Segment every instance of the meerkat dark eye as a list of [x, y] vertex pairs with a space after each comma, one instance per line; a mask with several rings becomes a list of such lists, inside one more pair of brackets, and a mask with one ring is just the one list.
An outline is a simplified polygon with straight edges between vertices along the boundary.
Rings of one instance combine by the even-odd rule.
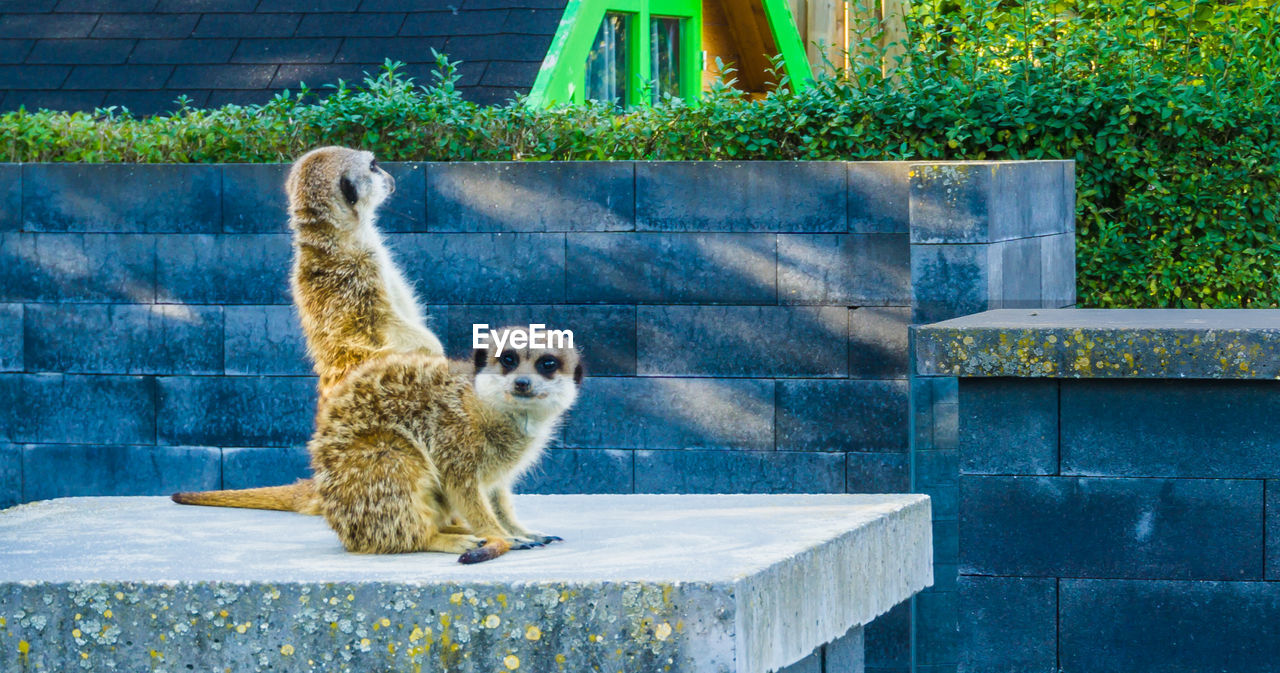
[[379, 168], [379, 165], [375, 158], [375, 160], [371, 160], [370, 167], [371, 172], [377, 172]]
[[553, 356], [548, 355], [541, 358], [537, 361], [536, 366], [537, 371], [541, 374], [548, 377], [556, 371], [557, 371], [561, 364], [559, 360]]
[[498, 359], [498, 361], [506, 372], [515, 369], [519, 363], [519, 358], [514, 351], [505, 351]]

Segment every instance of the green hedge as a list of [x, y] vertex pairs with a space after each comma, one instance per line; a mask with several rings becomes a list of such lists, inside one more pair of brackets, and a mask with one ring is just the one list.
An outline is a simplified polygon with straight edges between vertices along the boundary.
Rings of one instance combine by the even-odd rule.
[[[696, 108], [675, 101], [619, 114], [601, 105], [536, 111], [517, 102], [504, 107], [480, 107], [463, 101], [453, 87], [452, 66], [445, 60], [436, 81], [418, 87], [390, 70], [359, 85], [281, 95], [266, 105], [182, 110], [166, 117], [134, 118], [125, 111], [12, 113], [0, 116], [0, 161], [250, 162], [287, 160], [309, 147], [330, 143], [366, 146], [387, 160], [760, 159], [1010, 159], [1069, 158], [1077, 160], [1079, 294], [1082, 306], [1262, 307], [1280, 304], [1280, 132], [1280, 9], [1257, 0], [1220, 4], [1212, 0], [1028, 2], [981, 0], [959, 4], [916, 2], [907, 59], [888, 79], [876, 68], [858, 67], [794, 93], [785, 87], [760, 102], [744, 101], [727, 82], [715, 87]], [[871, 36], [854, 50], [860, 54], [877, 52]]]

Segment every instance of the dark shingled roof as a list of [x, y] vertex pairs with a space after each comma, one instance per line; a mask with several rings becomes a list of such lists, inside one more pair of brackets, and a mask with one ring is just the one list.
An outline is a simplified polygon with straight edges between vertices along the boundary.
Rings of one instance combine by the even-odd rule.
[[197, 106], [262, 102], [280, 90], [362, 78], [363, 72], [377, 72], [386, 58], [406, 62], [405, 72], [421, 82], [431, 81], [433, 48], [462, 63], [459, 86], [467, 98], [484, 103], [501, 102], [530, 89], [568, 0], [0, 0], [0, 109], [39, 108], [78, 110], [121, 104], [142, 115], [171, 109], [174, 98], [186, 94]]

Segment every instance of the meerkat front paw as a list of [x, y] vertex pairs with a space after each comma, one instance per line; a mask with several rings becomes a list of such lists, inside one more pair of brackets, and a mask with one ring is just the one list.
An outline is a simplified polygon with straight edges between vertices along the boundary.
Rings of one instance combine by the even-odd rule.
[[429, 546], [429, 550], [461, 554], [484, 546], [487, 539], [467, 534], [439, 534], [433, 537]]

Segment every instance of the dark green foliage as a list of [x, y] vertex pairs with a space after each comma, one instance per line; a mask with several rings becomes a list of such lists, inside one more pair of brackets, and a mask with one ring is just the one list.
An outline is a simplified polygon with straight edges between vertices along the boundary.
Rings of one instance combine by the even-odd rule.
[[[436, 81], [421, 87], [398, 76], [393, 67], [358, 86], [282, 94], [264, 106], [183, 109], [169, 116], [136, 118], [119, 109], [93, 113], [19, 112], [0, 116], [0, 161], [242, 162], [285, 161], [314, 145], [333, 143], [365, 146], [387, 160], [790, 159], [1076, 159], [1080, 301], [1089, 306], [1276, 306], [1280, 299], [1280, 9], [1260, 0], [1166, 0], [1162, 2], [945, 0], [917, 4], [908, 26], [911, 39], [906, 59], [889, 79], [876, 67], [856, 67], [796, 93], [785, 88], [760, 101], [744, 101], [727, 83], [714, 87], [695, 108], [676, 100], [619, 114], [604, 105], [537, 110], [516, 101], [504, 107], [480, 107], [462, 100], [453, 87], [452, 65], [444, 60]], [[853, 50], [859, 55], [878, 53], [871, 39]]]

